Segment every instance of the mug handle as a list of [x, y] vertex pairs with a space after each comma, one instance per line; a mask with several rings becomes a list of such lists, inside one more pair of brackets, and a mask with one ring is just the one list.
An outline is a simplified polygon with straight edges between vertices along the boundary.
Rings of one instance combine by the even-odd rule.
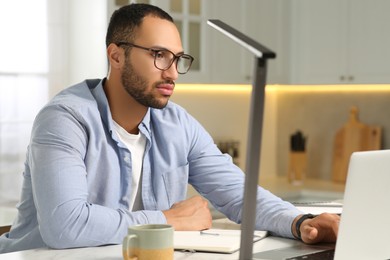
[[122, 250], [124, 259], [127, 260], [138, 259], [138, 258], [134, 253], [134, 245], [135, 247], [133, 240], [137, 241], [137, 235], [132, 234], [130, 235], [126, 235], [128, 236], [124, 237], [122, 245]]

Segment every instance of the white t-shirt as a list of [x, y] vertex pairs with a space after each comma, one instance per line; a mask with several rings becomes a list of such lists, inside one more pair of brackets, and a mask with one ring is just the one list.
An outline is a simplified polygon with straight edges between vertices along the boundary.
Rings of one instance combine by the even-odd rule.
[[140, 132], [136, 135], [128, 133], [125, 129], [115, 122], [114, 121], [115, 130], [118, 135], [120, 139], [127, 147], [130, 151], [131, 155], [132, 167], [131, 180], [132, 178], [130, 201], [129, 210], [135, 211], [143, 209], [142, 201], [141, 196], [142, 185], [140, 185], [142, 172], [143, 160], [145, 150], [146, 142], [146, 137], [142, 134]]

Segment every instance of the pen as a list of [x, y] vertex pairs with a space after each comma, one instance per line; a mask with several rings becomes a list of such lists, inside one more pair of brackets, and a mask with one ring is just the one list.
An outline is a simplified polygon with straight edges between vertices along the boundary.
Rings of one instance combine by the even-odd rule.
[[202, 230], [201, 232], [200, 230], [200, 235], [209, 235], [218, 236], [221, 235], [217, 233], [213, 233], [207, 232]]
[[[239, 237], [240, 235], [240, 233], [224, 232], [223, 232], [224, 230], [220, 231], [223, 233], [214, 232], [207, 230], [202, 230], [201, 232], [200, 230], [200, 235], [216, 236], [231, 237]], [[254, 233], [254, 239], [260, 239], [266, 236], [262, 235], [261, 235]], [[234, 231], [238, 231], [240, 230], [236, 230]]]

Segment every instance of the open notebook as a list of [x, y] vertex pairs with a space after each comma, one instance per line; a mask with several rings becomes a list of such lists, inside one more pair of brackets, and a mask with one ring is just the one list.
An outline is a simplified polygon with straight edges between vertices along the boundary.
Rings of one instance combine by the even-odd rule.
[[[174, 231], [174, 246], [175, 250], [201, 251], [206, 252], [228, 253], [232, 253], [238, 251], [240, 247], [240, 239], [241, 231], [237, 230], [227, 229], [229, 230], [221, 229], [210, 229], [202, 231]], [[267, 231], [254, 231], [254, 242], [258, 241], [267, 236]]]

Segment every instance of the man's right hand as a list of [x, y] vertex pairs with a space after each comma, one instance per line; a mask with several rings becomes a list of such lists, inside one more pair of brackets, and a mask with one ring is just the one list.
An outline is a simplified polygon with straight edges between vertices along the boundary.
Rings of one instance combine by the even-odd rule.
[[200, 196], [195, 196], [186, 200], [175, 203], [169, 210], [162, 211], [167, 220], [167, 223], [173, 226], [175, 230], [184, 230], [188, 231], [193, 230], [200, 230], [209, 229], [212, 224], [212, 217], [208, 206], [208, 202]]

